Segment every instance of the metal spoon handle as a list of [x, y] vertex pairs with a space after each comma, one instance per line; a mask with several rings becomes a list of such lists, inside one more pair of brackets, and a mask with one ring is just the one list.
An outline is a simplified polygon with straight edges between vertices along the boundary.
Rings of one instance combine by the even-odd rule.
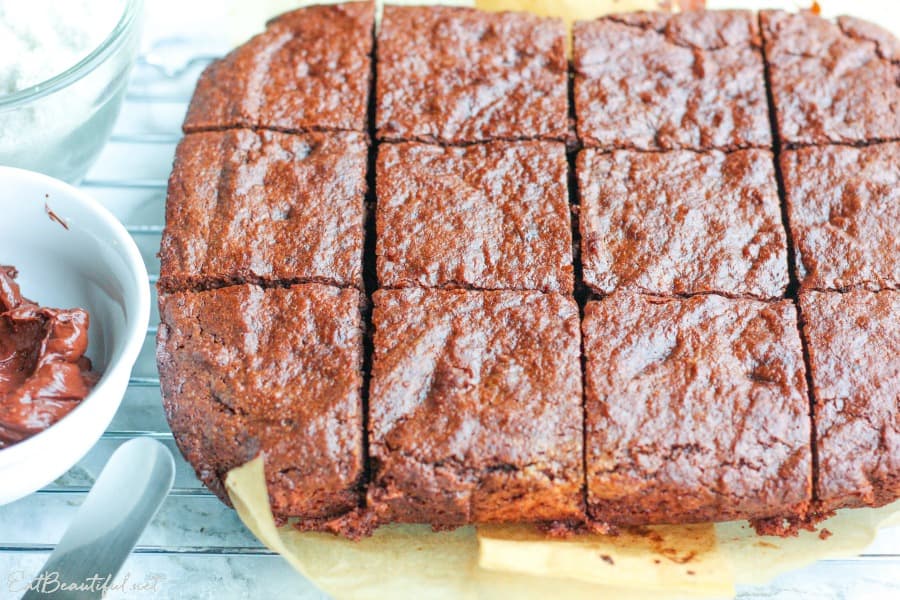
[[147, 438], [137, 438], [124, 443], [113, 454], [54, 551], [23, 597], [26, 600], [46, 599], [48, 590], [56, 588], [51, 597], [77, 600], [100, 598], [106, 586], [111, 585], [116, 575], [171, 488], [174, 477], [174, 462], [168, 449], [157, 441]]

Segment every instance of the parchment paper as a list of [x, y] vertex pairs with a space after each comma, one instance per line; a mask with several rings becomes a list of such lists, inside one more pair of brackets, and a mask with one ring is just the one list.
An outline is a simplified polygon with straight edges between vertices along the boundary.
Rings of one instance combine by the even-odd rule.
[[301, 533], [288, 524], [277, 528], [272, 515], [265, 485], [263, 456], [229, 472], [226, 479], [227, 491], [242, 521], [269, 549], [282, 555], [296, 570], [337, 599], [378, 599], [385, 598], [534, 600], [552, 597], [579, 599], [614, 598], [632, 599], [723, 598], [733, 597], [735, 584], [764, 583], [777, 575], [827, 557], [857, 555], [871, 543], [880, 527], [900, 523], [900, 502], [881, 508], [842, 511], [821, 525], [833, 533], [826, 541], [808, 531], [795, 538], [760, 537], [744, 523], [648, 527], [639, 533], [625, 532], [618, 536], [584, 535], [564, 540], [549, 540], [528, 526], [465, 527], [449, 532], [434, 532], [427, 526], [394, 525], [381, 528], [372, 537], [355, 542], [327, 534]]

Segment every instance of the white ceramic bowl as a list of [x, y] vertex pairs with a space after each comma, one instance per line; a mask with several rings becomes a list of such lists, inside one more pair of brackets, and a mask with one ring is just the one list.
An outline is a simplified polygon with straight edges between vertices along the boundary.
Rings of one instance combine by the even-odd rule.
[[[83, 192], [50, 177], [19, 169], [0, 166], [0, 264], [11, 265], [19, 270], [18, 282], [24, 296], [44, 306], [63, 308], [82, 307], [90, 313], [89, 343], [87, 354], [102, 377], [88, 397], [60, 421], [41, 433], [0, 451], [0, 505], [11, 502], [35, 491], [55, 480], [81, 459], [100, 437], [119, 407], [144, 338], [149, 320], [150, 294], [146, 268], [134, 242], [123, 226], [101, 205]], [[67, 230], [48, 216], [47, 207], [69, 226]]]

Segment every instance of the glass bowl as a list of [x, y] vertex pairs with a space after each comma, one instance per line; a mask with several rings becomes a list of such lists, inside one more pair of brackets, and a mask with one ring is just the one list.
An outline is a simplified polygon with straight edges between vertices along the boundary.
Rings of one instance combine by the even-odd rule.
[[71, 183], [78, 183], [96, 159], [108, 139], [120, 110], [130, 72], [138, 51], [144, 0], [123, 0], [122, 13], [116, 25], [103, 42], [82, 60], [65, 71], [43, 82], [7, 95], [0, 96], [0, 165], [11, 166], [40, 172]]

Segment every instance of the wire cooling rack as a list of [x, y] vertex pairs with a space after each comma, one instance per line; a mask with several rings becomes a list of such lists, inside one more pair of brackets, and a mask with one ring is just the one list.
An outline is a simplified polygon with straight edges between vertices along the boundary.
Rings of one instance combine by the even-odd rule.
[[[177, 465], [174, 487], [122, 571], [108, 598], [321, 598], [321, 594], [277, 556], [265, 548], [244, 527], [235, 514], [204, 488], [175, 446], [162, 409], [155, 361], [156, 307], [155, 285], [159, 271], [158, 250], [163, 227], [166, 184], [182, 121], [196, 78], [211, 57], [194, 55], [173, 70], [155, 63], [151, 53], [139, 60], [111, 141], [81, 186], [116, 214], [133, 236], [148, 267], [153, 298], [151, 323], [121, 408], [100, 441], [80, 463], [53, 484], [22, 500], [0, 508], [0, 598], [19, 598], [22, 587], [39, 570], [112, 452], [124, 441], [138, 436], [153, 437], [171, 448]], [[825, 560], [777, 579], [767, 586], [740, 589], [741, 599], [832, 598], [900, 598], [900, 527], [885, 531], [865, 555], [845, 559]]]

